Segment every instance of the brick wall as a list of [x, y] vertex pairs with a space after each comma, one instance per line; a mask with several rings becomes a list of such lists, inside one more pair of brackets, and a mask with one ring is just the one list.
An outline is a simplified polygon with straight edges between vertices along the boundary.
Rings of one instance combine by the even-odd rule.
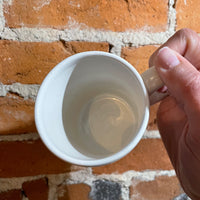
[[0, 131], [0, 200], [127, 200], [179, 200], [187, 198], [181, 188], [162, 142], [156, 126], [156, 113], [158, 104], [151, 107], [151, 114], [147, 130], [143, 138], [134, 150], [121, 160], [106, 166], [92, 168], [75, 166], [64, 162], [57, 158], [48, 151], [39, 138], [34, 122], [34, 103], [40, 84], [49, 71], [59, 62], [65, 58], [76, 53], [91, 50], [99, 50], [114, 53], [124, 58], [135, 66], [137, 70], [141, 73], [148, 68], [148, 58], [158, 46], [165, 42], [176, 30], [185, 27], [191, 28], [199, 32], [199, 13], [200, 5], [198, 0], [92, 0], [0, 0], [0, 7]]

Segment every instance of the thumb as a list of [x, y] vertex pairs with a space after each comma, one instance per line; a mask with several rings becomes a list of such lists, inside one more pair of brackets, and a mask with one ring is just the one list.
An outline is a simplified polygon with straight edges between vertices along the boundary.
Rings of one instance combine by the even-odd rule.
[[186, 113], [189, 112], [188, 114], [195, 114], [190, 112], [200, 112], [200, 73], [189, 61], [179, 54], [171, 49], [167, 47], [162, 47], [159, 51], [155, 59], [154, 64], [160, 76], [164, 83], [167, 87], [171, 95], [172, 96], [176, 99], [178, 103], [182, 105], [185, 110]]

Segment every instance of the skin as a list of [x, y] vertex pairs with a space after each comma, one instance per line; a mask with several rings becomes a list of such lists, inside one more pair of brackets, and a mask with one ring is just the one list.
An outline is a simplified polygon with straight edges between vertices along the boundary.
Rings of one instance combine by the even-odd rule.
[[[169, 94], [169, 96], [162, 101], [157, 113], [158, 127], [169, 156], [180, 182], [187, 195], [194, 200], [200, 200], [200, 38], [198, 34], [189, 29], [182, 29], [176, 33], [152, 55], [149, 61], [150, 67], [155, 66], [159, 75], [167, 87]], [[172, 59], [174, 55], [177, 59]], [[168, 48], [163, 48], [164, 47], [170, 47]]]

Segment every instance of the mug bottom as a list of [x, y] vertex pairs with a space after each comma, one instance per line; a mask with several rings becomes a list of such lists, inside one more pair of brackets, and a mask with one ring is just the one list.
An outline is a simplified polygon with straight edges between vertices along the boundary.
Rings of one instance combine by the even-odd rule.
[[[78, 151], [87, 156], [95, 158], [103, 158], [111, 155], [118, 152], [126, 146], [131, 140], [137, 128], [137, 113], [136, 109], [129, 105], [127, 101], [122, 97], [118, 95], [106, 93], [104, 93], [93, 97], [88, 101], [84, 104], [80, 106], [82, 102], [78, 100], [73, 102], [70, 106], [70, 110], [68, 110], [67, 116], [63, 118], [64, 120], [63, 122], [67, 136], [70, 142]], [[74, 111], [78, 108], [80, 108], [79, 111]], [[77, 99], [83, 99], [82, 97]]]

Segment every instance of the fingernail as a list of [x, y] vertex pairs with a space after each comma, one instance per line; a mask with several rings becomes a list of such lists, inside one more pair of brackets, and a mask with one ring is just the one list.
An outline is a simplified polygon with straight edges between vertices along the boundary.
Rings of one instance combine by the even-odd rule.
[[180, 62], [175, 53], [171, 49], [167, 47], [164, 47], [160, 49], [157, 56], [158, 61], [160, 69], [161, 68], [166, 69], [170, 69], [180, 64]]

